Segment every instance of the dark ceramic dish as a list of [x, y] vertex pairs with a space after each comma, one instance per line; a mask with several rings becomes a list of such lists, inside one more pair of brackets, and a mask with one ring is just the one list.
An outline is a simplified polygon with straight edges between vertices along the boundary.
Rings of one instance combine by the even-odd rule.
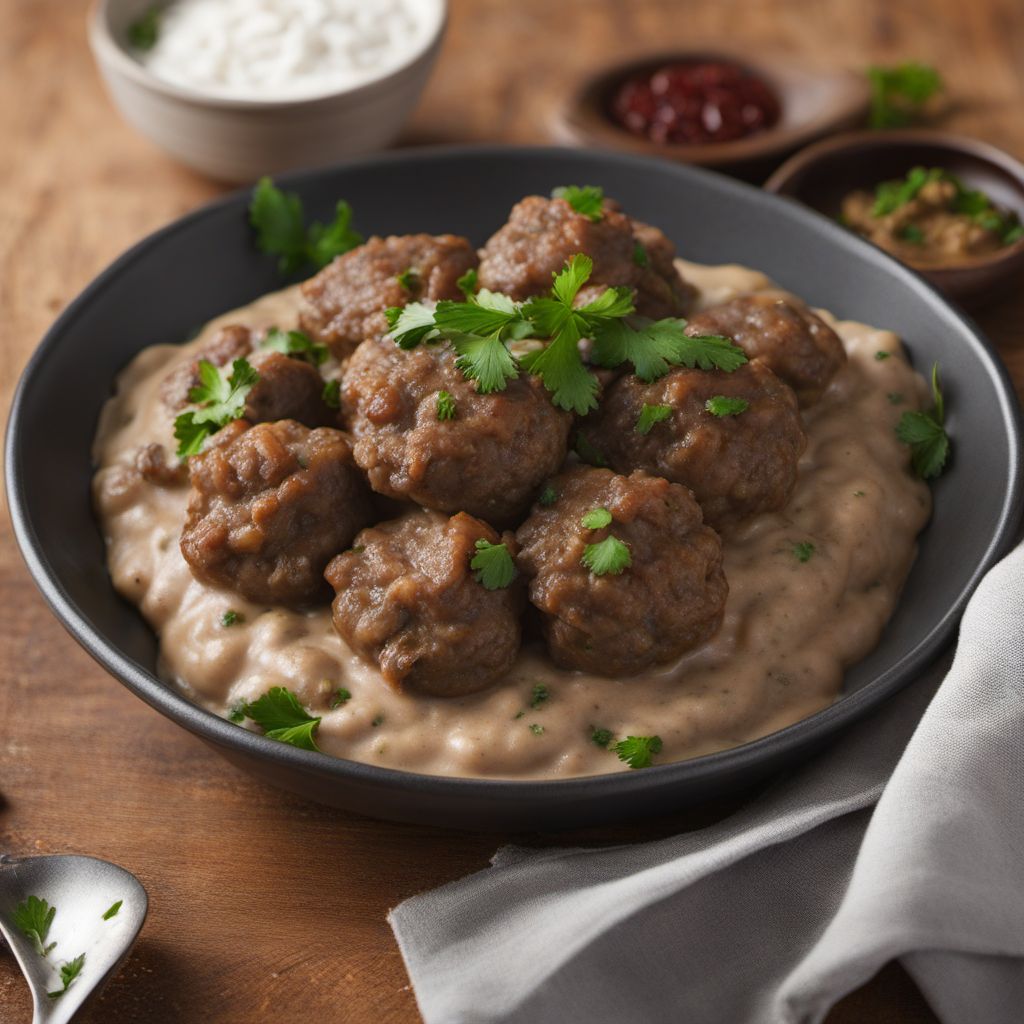
[[761, 268], [814, 304], [899, 331], [922, 370], [938, 359], [943, 367], [956, 457], [935, 488], [935, 511], [899, 607], [876, 650], [847, 674], [845, 696], [828, 709], [769, 737], [723, 753], [640, 771], [563, 781], [494, 781], [423, 776], [336, 759], [264, 739], [195, 706], [155, 676], [156, 639], [137, 612], [115, 594], [106, 572], [102, 542], [90, 504], [90, 446], [100, 408], [119, 370], [146, 344], [180, 341], [205, 320], [282, 285], [273, 260], [256, 252], [246, 218], [247, 194], [234, 195], [190, 215], [142, 241], [105, 271], [58, 319], [26, 369], [15, 399], [7, 439], [7, 485], [15, 531], [31, 571], [57, 616], [91, 654], [138, 696], [263, 781], [323, 802], [379, 817], [471, 828], [527, 829], [578, 826], [665, 812], [749, 785], [805, 758], [844, 726], [868, 714], [912, 678], [951, 639], [964, 603], [985, 571], [1013, 538], [1021, 500], [1021, 456], [1017, 406], [1003, 368], [976, 328], [912, 272], [844, 230], [800, 206], [707, 172], [626, 156], [561, 150], [484, 147], [410, 151], [281, 180], [300, 193], [311, 216], [328, 218], [339, 196], [349, 199], [364, 233], [458, 232], [482, 243], [521, 196], [567, 183], [599, 183], [637, 217], [662, 226], [687, 257], [710, 263], [734, 261]]
[[[829, 217], [837, 218], [844, 196], [857, 189], [872, 191], [880, 182], [902, 177], [915, 166], [941, 167], [960, 177], [968, 186], [984, 191], [1000, 207], [1015, 212], [1024, 220], [1024, 166], [1008, 154], [979, 140], [937, 131], [913, 130], [900, 132], [858, 132], [827, 139], [805, 149], [783, 164], [764, 185], [767, 190], [799, 200]], [[976, 306], [997, 295], [1024, 275], [1024, 239], [991, 254], [938, 268], [923, 268], [918, 271], [942, 292], [968, 305]]]

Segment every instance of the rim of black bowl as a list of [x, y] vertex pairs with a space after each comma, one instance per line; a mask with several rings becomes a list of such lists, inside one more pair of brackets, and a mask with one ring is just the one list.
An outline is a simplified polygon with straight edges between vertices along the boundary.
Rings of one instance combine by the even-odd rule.
[[[62, 587], [39, 544], [24, 505], [23, 476], [20, 453], [21, 411], [38, 367], [60, 343], [61, 334], [135, 259], [200, 218], [248, 199], [250, 187], [234, 191], [149, 234], [110, 264], [70, 303], [45, 334], [22, 373], [11, 407], [5, 442], [5, 473], [9, 508], [17, 542], [28, 567], [45, 600], [71, 635], [94, 659], [137, 696], [187, 730], [222, 747], [320, 775], [327, 772], [341, 782], [352, 779], [410, 788], [426, 793], [459, 790], [464, 794], [507, 800], [561, 798], [574, 794], [624, 795], [641, 787], [716, 776], [726, 768], [742, 769], [801, 744], [816, 732], [832, 733], [855, 720], [899, 690], [944, 649], [968, 599], [988, 570], [1012, 542], [1024, 508], [1024, 455], [1021, 444], [1021, 413], [1006, 369], [978, 326], [913, 270], [794, 199], [770, 193], [709, 170], [631, 154], [592, 151], [594, 158], [642, 171], [654, 168], [682, 179], [712, 177], [720, 188], [765, 204], [787, 203], [790, 216], [805, 221], [900, 277], [925, 300], [954, 316], [968, 331], [988, 372], [999, 387], [1002, 419], [1008, 428], [1011, 465], [998, 525], [979, 563], [951, 606], [917, 645], [859, 690], [844, 695], [827, 708], [769, 735], [719, 752], [633, 771], [548, 780], [441, 776], [377, 766], [301, 749], [265, 738], [200, 707], [101, 638]], [[479, 145], [417, 147], [348, 161], [333, 166], [276, 176], [276, 183], [289, 189], [338, 170], [388, 163], [513, 156], [522, 159], [561, 153], [578, 157], [589, 152], [576, 147]]]

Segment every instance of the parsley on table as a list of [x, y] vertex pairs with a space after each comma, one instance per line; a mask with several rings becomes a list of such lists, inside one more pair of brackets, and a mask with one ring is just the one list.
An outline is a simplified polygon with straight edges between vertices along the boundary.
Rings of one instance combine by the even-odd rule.
[[588, 529], [595, 530], [608, 526], [612, 521], [612, 515], [606, 508], [595, 508], [586, 513], [581, 519], [581, 525]]
[[595, 727], [591, 727], [590, 740], [598, 746], [606, 749], [613, 738], [613, 734], [609, 729]]
[[597, 543], [586, 545], [581, 560], [582, 564], [596, 576], [610, 575], [619, 575], [627, 568], [631, 566], [631, 555], [628, 547], [614, 536], [610, 535], [603, 540]]
[[13, 918], [15, 926], [32, 941], [36, 951], [41, 957], [46, 957], [55, 946], [56, 942], [46, 945], [46, 940], [57, 909], [48, 902], [33, 895], [29, 895], [26, 900], [18, 904], [14, 912]]
[[555, 503], [557, 499], [557, 493], [552, 485], [549, 484], [543, 489], [538, 498], [538, 504], [544, 507], [549, 507]]
[[508, 587], [517, 575], [517, 571], [507, 545], [503, 543], [494, 544], [480, 537], [475, 543], [476, 553], [470, 561], [470, 568], [474, 571], [476, 580], [489, 591]]
[[110, 920], [118, 914], [123, 904], [123, 900], [118, 900], [107, 909], [102, 916], [102, 920]]
[[323, 364], [328, 357], [329, 353], [327, 346], [314, 342], [303, 332], [297, 330], [283, 331], [275, 327], [270, 329], [260, 345], [261, 349], [279, 352], [288, 356], [306, 361], [317, 367]]
[[451, 420], [456, 419], [457, 409], [455, 400], [451, 394], [445, 390], [438, 391], [436, 402], [436, 416], [439, 421]]
[[261, 251], [279, 257], [278, 267], [282, 273], [290, 274], [308, 265], [318, 268], [325, 266], [337, 256], [345, 253], [363, 243], [363, 237], [351, 227], [352, 212], [348, 203], [343, 200], [337, 203], [334, 219], [327, 224], [315, 222], [307, 227], [305, 223], [302, 200], [296, 193], [286, 193], [276, 187], [270, 177], [263, 177], [256, 186], [249, 205], [249, 220], [256, 233], [257, 246]]
[[668, 418], [672, 412], [672, 406], [664, 404], [652, 404], [644, 403], [634, 429], [636, 433], [643, 435], [648, 434], [656, 424]]
[[614, 749], [620, 760], [624, 761], [632, 769], [646, 768], [651, 765], [653, 755], [659, 754], [662, 749], [662, 739], [658, 736], [629, 736], [615, 744]]
[[749, 401], [740, 397], [731, 397], [719, 395], [710, 397], [705, 403], [705, 409], [716, 417], [725, 417], [739, 415], [749, 409]]
[[84, 966], [85, 958], [85, 952], [77, 957], [61, 966], [60, 971], [61, 980], [64, 985], [61, 989], [47, 993], [49, 998], [54, 999], [61, 997], [67, 991], [70, 986], [79, 976]]
[[177, 453], [179, 458], [197, 454], [208, 437], [234, 420], [243, 417], [246, 400], [252, 388], [260, 379], [256, 370], [244, 359], [235, 359], [228, 376], [207, 360], [200, 360], [198, 367], [200, 383], [188, 392], [189, 401], [200, 405], [198, 409], [182, 413], [174, 421], [174, 436], [179, 442]]
[[221, 625], [226, 628], [240, 623], [244, 623], [245, 619], [244, 616], [233, 609], [228, 609], [222, 614], [221, 621]]
[[340, 686], [333, 695], [329, 705], [332, 710], [345, 704], [350, 700], [352, 695], [348, 689]]
[[544, 684], [537, 684], [532, 688], [530, 706], [532, 709], [536, 709], [550, 699], [550, 692]]
[[470, 268], [456, 280], [456, 285], [468, 301], [477, 290], [478, 284], [478, 271], [474, 268]]
[[583, 215], [593, 222], [600, 222], [603, 217], [603, 202], [604, 196], [603, 189], [597, 186], [580, 186], [571, 185], [558, 187], [552, 190], [552, 198], [565, 200], [576, 213]]
[[815, 545], [807, 541], [803, 541], [794, 544], [792, 549], [794, 555], [800, 563], [805, 563], [809, 561], [815, 552]]
[[159, 37], [161, 10], [159, 6], [155, 5], [149, 8], [137, 19], [127, 27], [127, 39], [131, 46], [137, 50], [146, 51], [153, 49], [157, 42]]
[[340, 381], [335, 379], [326, 381], [323, 388], [321, 397], [325, 404], [330, 408], [335, 410], [340, 409], [341, 404], [340, 395]]
[[924, 479], [934, 478], [940, 475], [947, 461], [950, 445], [949, 437], [945, 430], [944, 400], [939, 374], [939, 363], [934, 363], [932, 371], [931, 383], [933, 398], [933, 408], [927, 411], [905, 411], [896, 428], [897, 438], [910, 446], [912, 466], [917, 474]]
[[927, 65], [915, 62], [908, 62], [894, 67], [871, 66], [867, 72], [871, 90], [871, 101], [870, 126], [877, 129], [899, 127], [909, 124], [928, 100], [943, 89], [943, 81], [938, 71]]
[[266, 737], [304, 749], [315, 751], [319, 750], [313, 737], [322, 718], [310, 716], [290, 690], [278, 686], [272, 688], [256, 701], [246, 704], [244, 714], [263, 728]]

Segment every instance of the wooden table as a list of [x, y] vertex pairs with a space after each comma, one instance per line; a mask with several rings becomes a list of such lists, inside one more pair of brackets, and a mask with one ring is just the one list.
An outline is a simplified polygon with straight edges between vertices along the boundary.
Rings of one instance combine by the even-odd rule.
[[[384, 913], [403, 898], [484, 866], [500, 839], [362, 820], [262, 788], [118, 686], [75, 645], [47, 610], [27, 575], [3, 515], [0, 531], [0, 851], [87, 852], [121, 863], [139, 876], [151, 895], [150, 918], [132, 958], [85, 1019], [96, 1024], [136, 1022], [406, 1022], [418, 1020], [415, 1003]], [[761, 1], [721, 0], [453, 0], [450, 32], [436, 73], [408, 132], [408, 141], [544, 140], [551, 103], [579, 70], [629, 50], [721, 41], [853, 66], [918, 57], [940, 66], [959, 102], [948, 123], [1024, 155], [1024, 21], [1018, 0], [950, 0], [897, 4], [884, 0]], [[174, 164], [120, 123], [102, 91], [84, 39], [85, 0], [0, 0], [0, 384], [3, 409], [25, 360], [54, 316], [106, 264], [137, 238], [217, 194], [218, 188]], [[922, 1022], [935, 1020], [905, 974], [892, 966], [834, 1010], [829, 1021]], [[1019, 293], [979, 318], [999, 345], [1019, 384], [1024, 385], [1024, 296]], [[10, 956], [0, 951], [0, 1019], [12, 1023], [29, 1020], [29, 998]]]

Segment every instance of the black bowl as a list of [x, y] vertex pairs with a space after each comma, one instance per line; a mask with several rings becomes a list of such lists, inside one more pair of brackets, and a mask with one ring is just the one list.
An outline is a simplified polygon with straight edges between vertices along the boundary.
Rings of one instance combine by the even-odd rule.
[[14, 527], [30, 570], [58, 617], [85, 648], [135, 694], [263, 780], [319, 801], [379, 817], [469, 828], [531, 829], [593, 824], [667, 811], [749, 785], [803, 758], [914, 678], [951, 637], [965, 602], [984, 573], [1011, 541], [1018, 518], [1022, 485], [1020, 433], [1015, 395], [994, 352], [975, 327], [916, 275], [871, 245], [805, 208], [705, 171], [629, 156], [568, 150], [473, 147], [399, 153], [281, 180], [302, 195], [308, 214], [326, 219], [340, 196], [350, 200], [366, 233], [456, 232], [481, 242], [502, 223], [510, 206], [523, 195], [570, 183], [600, 184], [639, 218], [662, 226], [686, 256], [704, 262], [739, 262], [766, 270], [777, 282], [843, 317], [857, 318], [901, 333], [918, 368], [942, 362], [955, 450], [954, 462], [935, 487], [935, 512], [896, 614], [875, 651], [847, 673], [845, 695], [831, 707], [778, 733], [727, 752], [635, 772], [552, 782], [456, 779], [419, 775], [336, 759], [267, 740], [200, 709], [157, 678], [155, 637], [137, 612], [115, 594], [106, 572], [103, 546], [90, 501], [91, 444], [99, 411], [117, 372], [146, 344], [180, 341], [207, 319], [281, 285], [273, 260], [256, 252], [246, 217], [247, 194], [236, 194], [188, 216], [142, 241], [97, 278], [55, 323], [27, 367], [15, 398], [7, 438], [7, 484]]

